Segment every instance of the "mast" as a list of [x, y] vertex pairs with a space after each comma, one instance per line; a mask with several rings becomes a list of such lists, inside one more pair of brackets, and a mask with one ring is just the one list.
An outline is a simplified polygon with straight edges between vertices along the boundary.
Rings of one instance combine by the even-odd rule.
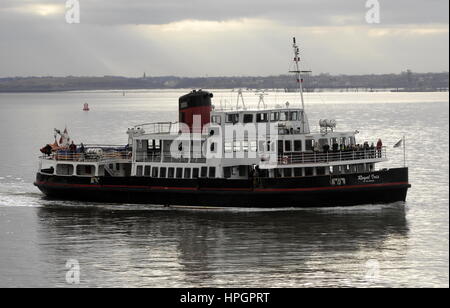
[[291, 73], [295, 73], [296, 75], [296, 81], [297, 81], [301, 99], [302, 107], [303, 110], [305, 110], [304, 100], [303, 89], [303, 84], [302, 86], [303, 81], [301, 73], [310, 73], [310, 71], [301, 71], [300, 68], [300, 53], [299, 48], [296, 42], [296, 38], [294, 36], [293, 40], [294, 60], [296, 70], [294, 71], [290, 71]]

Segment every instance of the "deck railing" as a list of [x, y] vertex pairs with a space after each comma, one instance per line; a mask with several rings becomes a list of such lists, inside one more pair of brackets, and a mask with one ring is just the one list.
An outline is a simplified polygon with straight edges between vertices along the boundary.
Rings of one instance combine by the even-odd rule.
[[132, 153], [131, 150], [124, 147], [104, 146], [86, 146], [82, 151], [78, 145], [76, 153], [69, 150], [58, 150], [53, 152], [49, 155], [44, 155], [39, 158], [49, 160], [63, 161], [82, 162], [103, 162], [119, 160], [131, 160]]
[[177, 133], [179, 127], [178, 122], [156, 122], [152, 123], [146, 123], [137, 125], [133, 128], [143, 130], [145, 134], [164, 134]]
[[387, 154], [386, 147], [379, 149], [368, 149], [356, 150], [340, 151], [318, 152], [286, 153], [278, 156], [278, 163], [286, 165], [287, 164], [301, 164], [320, 163], [324, 163], [344, 161], [350, 161], [361, 160], [374, 159], [383, 160], [387, 159]]
[[197, 158], [192, 157], [190, 158], [185, 156], [177, 155], [173, 155], [169, 153], [163, 153], [163, 155], [160, 154], [162, 153], [142, 153], [138, 152], [137, 154], [136, 152], [136, 162], [155, 162], [178, 163], [203, 163], [207, 162], [205, 157]]

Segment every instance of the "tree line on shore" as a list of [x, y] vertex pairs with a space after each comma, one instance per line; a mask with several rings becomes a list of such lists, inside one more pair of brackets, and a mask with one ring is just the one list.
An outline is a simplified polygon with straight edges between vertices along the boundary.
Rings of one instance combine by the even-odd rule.
[[[252, 89], [283, 89], [287, 91], [294, 91], [298, 85], [292, 75], [266, 76], [207, 77], [187, 77], [165, 76], [152, 77], [144, 75], [143, 77], [133, 78], [117, 76], [89, 77], [77, 77], [73, 76], [63, 77], [18, 77], [0, 78], [0, 92], [41, 92], [87, 90], [121, 90], [144, 89], [167, 89], [190, 88], [221, 89], [247, 88]], [[408, 70], [399, 74], [357, 75], [338, 75], [324, 74], [304, 76], [304, 87], [306, 91], [322, 91], [332, 89], [338, 89], [350, 91], [358, 90], [365, 91], [387, 90], [400, 91], [448, 91], [449, 79], [449, 73], [414, 73]]]

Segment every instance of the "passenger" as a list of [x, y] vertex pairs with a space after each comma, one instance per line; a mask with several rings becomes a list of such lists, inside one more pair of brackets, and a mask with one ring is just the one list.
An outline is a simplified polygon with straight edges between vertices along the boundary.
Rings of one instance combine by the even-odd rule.
[[333, 143], [332, 147], [333, 151], [334, 152], [338, 152], [339, 148], [339, 144], [337, 143]]
[[364, 143], [364, 150], [368, 150], [369, 148], [369, 144], [366, 140]]
[[320, 153], [320, 147], [318, 142], [315, 142], [314, 145], [314, 152], [318, 153], [319, 151]]
[[69, 151], [72, 153], [76, 153], [77, 147], [74, 143], [73, 140], [69, 147]]
[[84, 154], [85, 152], [85, 148], [83, 143], [80, 144], [80, 150], [79, 148], [80, 152], [80, 153]]
[[381, 157], [382, 153], [382, 150], [383, 144], [381, 139], [378, 139], [376, 147], [378, 157]]

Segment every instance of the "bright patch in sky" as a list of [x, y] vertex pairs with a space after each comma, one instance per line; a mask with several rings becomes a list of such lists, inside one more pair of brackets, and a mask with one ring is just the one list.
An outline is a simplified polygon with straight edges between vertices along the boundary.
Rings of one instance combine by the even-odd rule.
[[60, 14], [64, 14], [65, 10], [64, 6], [63, 4], [59, 5], [55, 4], [27, 4], [29, 5], [20, 6], [12, 8], [11, 10], [14, 11], [21, 13], [37, 15], [42, 16], [46, 16]]

